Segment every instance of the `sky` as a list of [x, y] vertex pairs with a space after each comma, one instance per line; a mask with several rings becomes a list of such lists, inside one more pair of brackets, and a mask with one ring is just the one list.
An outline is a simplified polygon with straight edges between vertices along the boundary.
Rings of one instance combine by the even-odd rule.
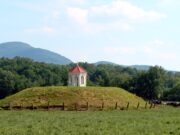
[[11, 41], [20, 41], [28, 43], [34, 47], [46, 49], [56, 52], [70, 59], [75, 62], [84, 62], [109, 61], [123, 65], [158, 65], [163, 67], [166, 69], [180, 71], [180, 21], [180, 0], [148, 0], [144, 1], [140, 0], [33, 0], [29, 1], [25, 0], [0, 0], [0, 43]]

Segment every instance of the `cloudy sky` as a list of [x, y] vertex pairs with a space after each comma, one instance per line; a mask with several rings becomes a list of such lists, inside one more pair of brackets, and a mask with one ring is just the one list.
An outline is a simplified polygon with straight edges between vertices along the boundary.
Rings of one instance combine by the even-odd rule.
[[124, 65], [142, 64], [145, 65], [160, 65], [169, 70], [180, 70], [180, 21], [180, 0], [148, 0], [144, 1], [140, 0], [33, 0], [29, 1], [25, 0], [0, 0], [0, 42], [15, 41], [20, 41], [28, 43], [35, 47], [51, 50], [63, 55], [69, 58], [75, 62], [80, 61], [96, 62], [97, 61], [104, 60], [113, 62]]

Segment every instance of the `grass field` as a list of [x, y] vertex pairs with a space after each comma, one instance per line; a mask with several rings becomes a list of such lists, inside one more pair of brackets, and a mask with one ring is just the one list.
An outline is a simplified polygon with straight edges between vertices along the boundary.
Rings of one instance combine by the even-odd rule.
[[161, 107], [161, 108], [149, 110], [136, 110], [122, 111], [118, 110], [114, 111], [97, 111], [93, 112], [93, 111], [80, 112], [72, 111], [74, 112], [64, 111], [0, 111], [0, 135], [180, 135], [180, 108]]

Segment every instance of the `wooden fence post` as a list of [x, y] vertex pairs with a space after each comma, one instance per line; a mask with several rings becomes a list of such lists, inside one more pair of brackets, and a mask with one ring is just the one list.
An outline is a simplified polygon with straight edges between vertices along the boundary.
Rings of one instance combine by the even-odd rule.
[[87, 101], [86, 105], [86, 109], [89, 110], [89, 103]]
[[77, 112], [77, 104], [76, 102], [74, 107]]
[[118, 106], [118, 103], [116, 101], [115, 108], [116, 110]]
[[104, 102], [102, 102], [102, 111], [104, 108]]
[[147, 103], [146, 101], [145, 108], [146, 110], [147, 107]]
[[62, 105], [62, 110], [65, 110], [65, 106], [64, 101]]
[[32, 102], [32, 110], [34, 110], [34, 104]]
[[12, 110], [11, 101], [9, 104], [9, 110]]
[[138, 101], [137, 110], [139, 108], [140, 104]]
[[129, 108], [129, 104], [131, 103], [128, 102], [127, 106], [127, 110]]
[[50, 102], [48, 101], [47, 111], [48, 110], [50, 109]]
[[151, 102], [150, 107], [151, 110], [153, 104]]
[[24, 109], [24, 102], [22, 102], [21, 107], [21, 109]]

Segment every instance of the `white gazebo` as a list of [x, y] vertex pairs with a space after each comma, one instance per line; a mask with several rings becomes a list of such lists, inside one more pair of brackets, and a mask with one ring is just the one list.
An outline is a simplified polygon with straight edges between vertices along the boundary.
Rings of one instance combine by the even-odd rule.
[[68, 86], [84, 87], [86, 87], [87, 81], [87, 74], [86, 70], [85, 70], [81, 67], [78, 65], [77, 66], [72, 68], [69, 72], [68, 79]]

